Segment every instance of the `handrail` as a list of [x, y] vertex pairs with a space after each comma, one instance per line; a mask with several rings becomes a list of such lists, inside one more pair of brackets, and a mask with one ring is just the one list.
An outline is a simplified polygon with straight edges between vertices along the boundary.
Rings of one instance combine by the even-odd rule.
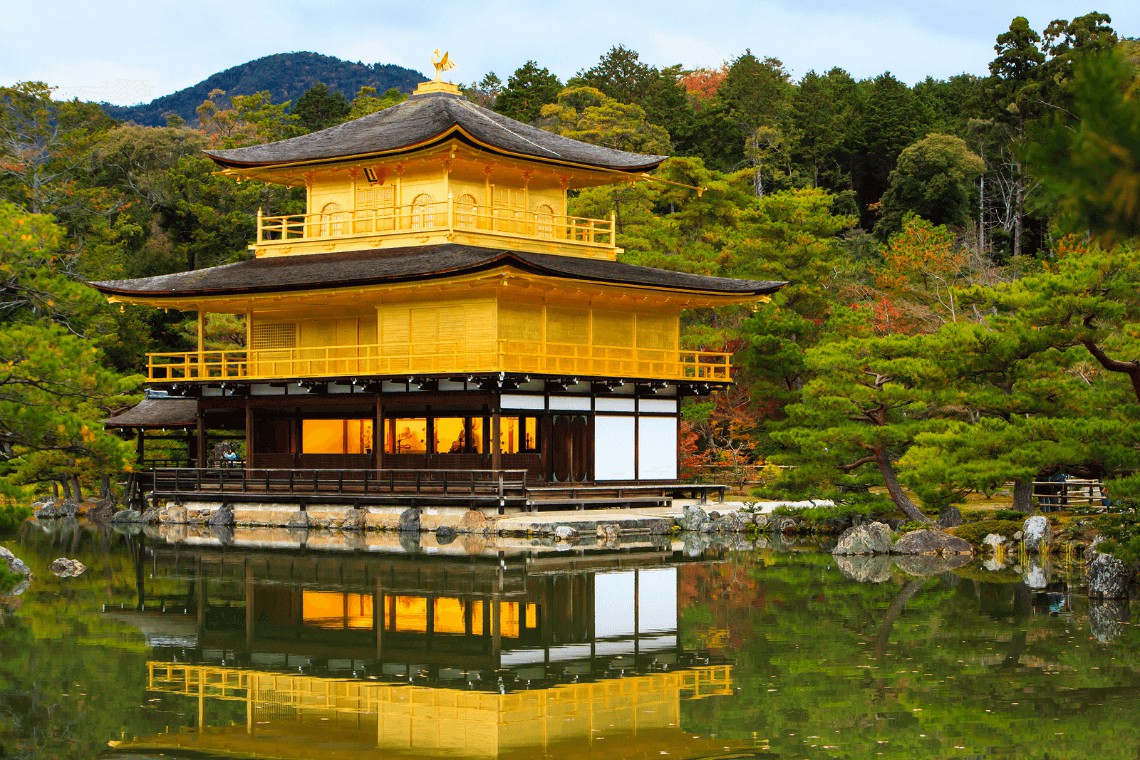
[[304, 241], [321, 241], [358, 236], [390, 235], [436, 231], [478, 232], [492, 235], [554, 241], [578, 245], [612, 248], [616, 246], [615, 219], [596, 219], [536, 211], [464, 204], [450, 198], [446, 201], [418, 204], [408, 204], [383, 208], [273, 216], [258, 215], [256, 244], [260, 245]]
[[527, 469], [478, 470], [450, 468], [420, 469], [259, 468], [152, 468], [153, 488], [156, 493], [224, 493], [265, 494], [272, 493], [352, 495], [356, 496], [410, 493], [422, 494], [479, 495], [500, 497], [522, 495], [526, 489]]
[[731, 378], [731, 357], [730, 353], [500, 339], [495, 347], [449, 341], [327, 346], [292, 348], [219, 350], [196, 352], [161, 352], [148, 354], [148, 379], [153, 382], [208, 381], [376, 376], [416, 373], [519, 372], [573, 374], [591, 376], [617, 376], [728, 382]]

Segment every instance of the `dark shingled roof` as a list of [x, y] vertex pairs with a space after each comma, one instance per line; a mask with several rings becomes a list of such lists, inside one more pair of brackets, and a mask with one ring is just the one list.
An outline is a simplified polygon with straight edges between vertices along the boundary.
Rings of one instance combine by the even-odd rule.
[[156, 397], [147, 397], [136, 406], [104, 421], [105, 427], [115, 429], [140, 428], [179, 428], [192, 427], [196, 425], [197, 403], [195, 399]]
[[451, 94], [432, 93], [412, 97], [405, 102], [349, 122], [303, 136], [257, 146], [205, 153], [223, 167], [257, 167], [323, 161], [352, 156], [395, 153], [414, 147], [421, 148], [444, 141], [461, 130], [471, 136], [481, 146], [552, 162], [580, 165], [623, 171], [646, 171], [659, 165], [667, 157], [633, 153], [592, 145], [553, 134], [511, 119]]
[[773, 293], [786, 283], [722, 278], [624, 264], [613, 261], [450, 244], [402, 248], [380, 252], [373, 250], [259, 258], [217, 267], [153, 277], [92, 283], [98, 290], [109, 295], [140, 296], [232, 295], [391, 283], [451, 277], [506, 266], [534, 274], [607, 284], [634, 285], [703, 293], [746, 296]]

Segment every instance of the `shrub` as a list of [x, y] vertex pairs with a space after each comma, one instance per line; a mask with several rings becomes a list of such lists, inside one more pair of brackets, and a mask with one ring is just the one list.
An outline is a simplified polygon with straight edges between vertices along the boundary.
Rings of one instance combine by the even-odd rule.
[[1029, 515], [1013, 509], [998, 509], [992, 513], [992, 519], [1006, 521], [1018, 521], [1024, 524], [1024, 521]]
[[1010, 539], [1022, 529], [1023, 521], [1001, 520], [983, 520], [976, 522], [964, 524], [951, 530], [953, 534], [969, 542], [973, 545], [980, 545], [986, 536], [991, 533], [995, 533]]
[[0, 561], [0, 594], [6, 594], [20, 582], [25, 577], [20, 574], [12, 572], [8, 567], [6, 562]]
[[1123, 561], [1131, 563], [1140, 563], [1140, 515], [1131, 510], [1127, 512], [1103, 515], [1096, 520], [1096, 526], [1106, 540], [1100, 547], [1101, 551], [1112, 554]]

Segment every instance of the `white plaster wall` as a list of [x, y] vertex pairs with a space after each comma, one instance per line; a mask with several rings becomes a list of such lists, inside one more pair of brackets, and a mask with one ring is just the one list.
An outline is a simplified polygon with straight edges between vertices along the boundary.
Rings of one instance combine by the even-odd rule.
[[673, 417], [648, 417], [642, 416], [639, 420], [640, 428], [638, 438], [639, 445], [638, 460], [638, 479], [677, 479], [677, 419]]
[[595, 479], [599, 481], [610, 480], [631, 480], [635, 478], [635, 416], [596, 416], [595, 421]]

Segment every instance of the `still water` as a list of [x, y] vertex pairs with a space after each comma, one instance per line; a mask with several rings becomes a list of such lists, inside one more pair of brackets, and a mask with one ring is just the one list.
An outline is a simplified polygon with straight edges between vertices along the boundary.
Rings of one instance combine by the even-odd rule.
[[[37, 579], [5, 612], [0, 630], [0, 757], [37, 758], [530, 758], [963, 757], [1136, 758], [1140, 749], [1138, 636], [1126, 605], [1092, 606], [1060, 567], [990, 570], [975, 564], [956, 569], [879, 562], [841, 565], [824, 552], [804, 547], [633, 542], [609, 547], [560, 547], [466, 539], [451, 542], [276, 532], [216, 536], [157, 531], [129, 534], [74, 523], [46, 528], [29, 522], [17, 537], [2, 541], [30, 564]], [[77, 557], [90, 569], [77, 579], [57, 579], [46, 567], [57, 556]]]

